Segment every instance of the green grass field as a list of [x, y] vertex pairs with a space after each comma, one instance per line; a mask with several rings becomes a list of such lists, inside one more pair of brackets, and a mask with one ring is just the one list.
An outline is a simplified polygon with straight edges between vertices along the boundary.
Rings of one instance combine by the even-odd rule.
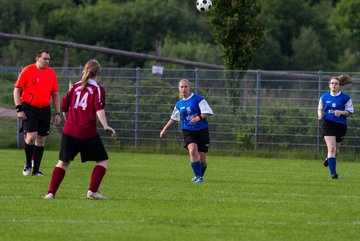
[[274, 241], [323, 240], [330, 241], [359, 240], [360, 220], [360, 163], [338, 161], [339, 180], [332, 180], [320, 161], [312, 161], [238, 157], [217, 157], [208, 155], [209, 165], [204, 184], [196, 184], [189, 182], [193, 175], [186, 155], [171, 155], [110, 153], [110, 167], [99, 190], [110, 199], [103, 201], [86, 200], [86, 194], [93, 163], [81, 164], [77, 158], [71, 165], [54, 201], [41, 199], [47, 190], [52, 170], [59, 153], [51, 151], [45, 151], [42, 169], [44, 177], [24, 177], [21, 173], [24, 156], [23, 150], [0, 150], [1, 169], [0, 182], [0, 241], [7, 241], [58, 241], [71, 240], [82, 241], [103, 240], [170, 241], [253, 240]]

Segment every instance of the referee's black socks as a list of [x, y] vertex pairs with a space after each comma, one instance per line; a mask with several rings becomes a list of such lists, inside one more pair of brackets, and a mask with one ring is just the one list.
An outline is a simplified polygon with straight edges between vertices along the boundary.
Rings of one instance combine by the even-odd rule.
[[26, 168], [31, 168], [31, 163], [35, 147], [35, 145], [28, 145], [25, 141], [24, 145], [25, 144], [24, 146], [26, 158]]
[[37, 174], [39, 171], [40, 166], [44, 151], [44, 146], [35, 146], [34, 151], [34, 166], [32, 174], [33, 172], [33, 174]]

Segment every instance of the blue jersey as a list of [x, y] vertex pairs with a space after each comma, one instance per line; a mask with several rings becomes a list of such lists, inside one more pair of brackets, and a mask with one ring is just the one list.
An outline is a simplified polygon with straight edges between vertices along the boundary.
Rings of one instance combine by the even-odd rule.
[[335, 110], [346, 111], [347, 111], [351, 114], [355, 113], [354, 112], [354, 108], [350, 96], [341, 92], [334, 96], [329, 92], [327, 92], [321, 96], [319, 103], [318, 110], [320, 110], [324, 111], [324, 115], [323, 119], [326, 120], [332, 121], [340, 124], [347, 125], [347, 116], [343, 115], [341, 115], [338, 117], [335, 116]]
[[214, 113], [204, 98], [199, 95], [192, 93], [190, 97], [186, 99], [183, 98], [178, 101], [175, 106], [172, 114], [171, 119], [175, 121], [179, 121], [182, 120], [182, 130], [200, 130], [208, 128], [208, 123], [206, 119], [203, 119], [194, 124], [191, 124], [190, 120], [202, 114], [211, 115]]

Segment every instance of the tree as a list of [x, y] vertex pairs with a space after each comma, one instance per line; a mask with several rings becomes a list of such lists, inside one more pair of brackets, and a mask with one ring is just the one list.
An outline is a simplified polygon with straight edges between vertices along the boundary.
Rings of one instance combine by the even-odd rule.
[[302, 27], [300, 31], [299, 37], [292, 40], [292, 48], [294, 52], [292, 59], [292, 69], [297, 70], [299, 69], [313, 71], [324, 70], [324, 67], [327, 61], [327, 51], [321, 47], [318, 36], [315, 31], [311, 28]]
[[344, 1], [340, 1], [337, 5], [334, 11], [332, 16], [330, 17], [330, 21], [336, 30], [337, 30], [338, 36], [342, 41], [344, 48], [350, 48], [351, 50], [357, 58], [358, 64], [360, 61], [360, 20], [359, 16], [360, 8], [360, 2], [357, 0], [348, 0]]
[[337, 70], [344, 72], [358, 72], [360, 69], [358, 65], [358, 61], [356, 57], [351, 51], [348, 47], [343, 53], [343, 54], [339, 56], [339, 60], [336, 66], [335, 66]]
[[254, 53], [259, 46], [263, 43], [265, 25], [263, 20], [259, 18], [260, 11], [260, 7], [256, 0], [218, 0], [213, 2], [213, 7], [210, 12], [209, 19], [213, 29], [213, 33], [216, 42], [222, 46], [224, 50], [224, 64], [226, 69], [231, 70], [246, 70], [250, 63]]
[[[162, 50], [162, 55], [164, 56], [180, 58], [181, 59], [197, 61], [215, 64], [224, 65], [221, 57], [222, 53], [221, 46], [213, 44], [208, 43], [204, 43], [201, 39], [197, 40], [192, 40], [194, 41], [189, 40], [185, 42], [183, 41], [178, 41], [175, 39], [169, 37], [165, 38]], [[179, 68], [179, 65], [171, 64], [163, 64], [168, 68]], [[189, 68], [184, 66], [180, 66], [180, 68]]]
[[241, 83], [240, 79], [243, 73], [238, 70], [247, 70], [251, 62], [253, 56], [256, 50], [263, 42], [265, 25], [263, 20], [259, 18], [260, 12], [260, 7], [256, 0], [218, 0], [213, 2], [213, 7], [210, 12], [209, 19], [212, 26], [215, 41], [223, 47], [224, 65], [226, 70], [236, 70], [234, 71], [227, 72], [227, 79], [230, 80], [226, 82], [228, 89], [229, 103], [232, 108], [233, 115], [239, 111], [240, 101], [240, 87]]
[[281, 51], [281, 47], [278, 41], [277, 41], [271, 36], [267, 34], [265, 38], [265, 41], [263, 45], [259, 48], [258, 49], [255, 54], [250, 65], [250, 69], [274, 70], [284, 70], [287, 68], [288, 64], [288, 60], [287, 56], [283, 55]]

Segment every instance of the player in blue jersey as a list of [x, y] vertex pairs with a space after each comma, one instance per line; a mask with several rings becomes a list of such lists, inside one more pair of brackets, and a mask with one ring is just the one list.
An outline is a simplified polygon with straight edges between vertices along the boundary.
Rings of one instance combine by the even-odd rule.
[[329, 169], [332, 179], [338, 179], [338, 174], [336, 171], [336, 155], [339, 151], [339, 147], [344, 138], [346, 134], [347, 128], [347, 116], [354, 113], [354, 109], [351, 98], [350, 96], [342, 92], [341, 91], [341, 87], [351, 83], [352, 81], [350, 75], [338, 75], [340, 76], [330, 78], [329, 84], [330, 92], [323, 94], [320, 98], [318, 108], [318, 118], [322, 123], [322, 136], [323, 136], [327, 146], [327, 158], [325, 159], [324, 166], [329, 166]]
[[186, 79], [181, 79], [178, 84], [179, 96], [180, 100], [176, 104], [170, 119], [160, 133], [160, 138], [164, 137], [169, 127], [173, 125], [176, 122], [182, 120], [182, 128], [185, 145], [184, 147], [188, 149], [191, 162], [191, 166], [195, 175], [191, 181], [197, 183], [203, 183], [203, 176], [207, 167], [206, 154], [208, 151], [210, 141], [208, 127], [207, 117], [213, 114], [213, 111], [204, 98], [199, 95], [190, 92], [190, 82]]

